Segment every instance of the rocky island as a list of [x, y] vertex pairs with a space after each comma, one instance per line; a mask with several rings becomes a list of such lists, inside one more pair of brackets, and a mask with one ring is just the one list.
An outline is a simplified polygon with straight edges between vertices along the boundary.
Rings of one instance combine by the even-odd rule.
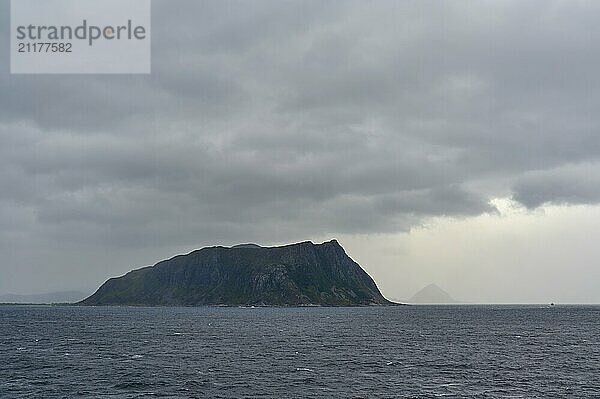
[[336, 240], [319, 244], [306, 242], [276, 247], [263, 247], [253, 244], [247, 244], [230, 247], [215, 246], [201, 249], [160, 262], [155, 265], [134, 270], [120, 277], [108, 279], [93, 295], [78, 303], [82, 305], [190, 306], [210, 305], [305, 306], [347, 306], [390, 305], [394, 304], [383, 297], [372, 278], [355, 262], [350, 258]]
[[435, 284], [429, 284], [414, 295], [408, 302], [416, 304], [457, 304], [458, 302], [453, 298], [445, 291], [441, 288]]

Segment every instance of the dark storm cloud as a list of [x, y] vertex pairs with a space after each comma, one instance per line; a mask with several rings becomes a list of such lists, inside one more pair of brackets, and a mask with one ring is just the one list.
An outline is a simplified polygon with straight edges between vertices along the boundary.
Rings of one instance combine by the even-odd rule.
[[515, 193], [514, 198], [528, 208], [535, 208], [545, 204], [563, 204], [580, 205], [600, 202], [600, 175], [598, 171], [600, 164], [582, 164], [575, 167], [571, 166], [553, 170], [548, 170], [530, 173], [517, 181], [514, 188]]
[[[495, 210], [488, 202], [497, 195], [510, 196], [532, 208], [548, 203], [589, 204], [598, 202], [600, 139], [599, 53], [594, 50], [600, 39], [600, 6], [593, 3], [565, 1], [465, 2], [260, 1], [256, 2], [154, 1], [152, 27], [153, 73], [148, 76], [9, 75], [6, 59], [0, 66], [0, 232], [10, 243], [25, 240], [50, 248], [55, 242], [112, 248], [165, 247], [212, 242], [260, 241], [271, 242], [325, 234], [407, 231], [425, 218], [439, 216], [471, 216]], [[8, 1], [1, 2], [2, 34], [8, 35]]]

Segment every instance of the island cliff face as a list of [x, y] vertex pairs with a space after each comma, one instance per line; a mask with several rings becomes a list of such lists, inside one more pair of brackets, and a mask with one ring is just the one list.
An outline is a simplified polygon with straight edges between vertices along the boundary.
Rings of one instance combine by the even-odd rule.
[[243, 245], [232, 247], [208, 247], [161, 262], [153, 266], [134, 270], [121, 277], [109, 279], [91, 296], [79, 303], [82, 305], [124, 305], [169, 306], [220, 305], [260, 305], [289, 306], [312, 305], [335, 306], [384, 305], [393, 304], [382, 296], [372, 278], [348, 256], [338, 242], [334, 240], [320, 244], [306, 242], [278, 247], [261, 247], [254, 245]]

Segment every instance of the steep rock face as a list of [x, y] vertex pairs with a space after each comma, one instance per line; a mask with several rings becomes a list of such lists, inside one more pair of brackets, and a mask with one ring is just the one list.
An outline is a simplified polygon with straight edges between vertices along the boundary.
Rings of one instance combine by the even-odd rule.
[[372, 278], [347, 255], [336, 240], [320, 244], [305, 242], [279, 247], [261, 247], [253, 245], [243, 245], [230, 248], [222, 247], [208, 247], [161, 262], [153, 266], [134, 270], [121, 277], [108, 279], [93, 295], [82, 301], [81, 305], [189, 305], [325, 305], [329, 306], [380, 305], [392, 304], [381, 295]]

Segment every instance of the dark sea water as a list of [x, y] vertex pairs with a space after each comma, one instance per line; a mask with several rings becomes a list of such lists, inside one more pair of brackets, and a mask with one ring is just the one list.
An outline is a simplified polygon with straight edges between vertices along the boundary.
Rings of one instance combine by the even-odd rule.
[[363, 308], [167, 308], [9, 306], [0, 306], [0, 398], [57, 398], [92, 397], [136, 398], [149, 397], [194, 398], [514, 398], [600, 398], [600, 307], [582, 306], [430, 306]]

